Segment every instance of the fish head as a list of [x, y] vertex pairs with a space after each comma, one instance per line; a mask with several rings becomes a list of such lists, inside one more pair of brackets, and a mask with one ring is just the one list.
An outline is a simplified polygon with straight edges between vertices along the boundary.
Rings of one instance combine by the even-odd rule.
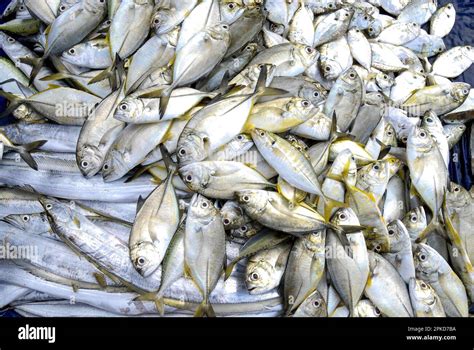
[[300, 45], [302, 44], [298, 44], [294, 45], [296, 48], [296, 54], [299, 58], [301, 62], [306, 68], [309, 67], [314, 64], [318, 60], [319, 56], [319, 51], [318, 51], [310, 46]]
[[253, 140], [253, 141], [257, 147], [259, 146], [261, 147], [270, 148], [273, 146], [277, 139], [276, 135], [268, 131], [261, 129], [256, 128], [251, 131], [251, 136]]
[[332, 223], [338, 226], [342, 226], [347, 225], [356, 226], [360, 225], [360, 223], [356, 214], [352, 208], [342, 208], [338, 210], [337, 210], [333, 216], [331, 220]]
[[249, 222], [235, 229], [231, 230], [231, 236], [239, 238], [249, 238], [253, 236], [257, 233], [262, 229], [262, 226], [256, 222]]
[[241, 58], [245, 61], [248, 61], [247, 57], [254, 57], [258, 50], [258, 44], [256, 43], [248, 43], [241, 51], [241, 56], [238, 57]]
[[414, 35], [420, 34], [419, 33], [421, 28], [419, 24], [415, 22], [410, 22], [409, 24], [408, 22], [406, 27], [409, 32]]
[[24, 231], [26, 231], [30, 221], [32, 215], [26, 214], [13, 214], [7, 216], [2, 219], [1, 220], [15, 227]]
[[[95, 15], [101, 15], [105, 13], [107, 9], [107, 1], [105, 0], [84, 0], [82, 3], [83, 8], [88, 11]], [[71, 9], [69, 9], [64, 12], [66, 12]]]
[[420, 206], [409, 211], [405, 216], [402, 221], [407, 229], [411, 235], [412, 239], [416, 239], [414, 238], [425, 229], [427, 225], [427, 219], [425, 211], [423, 206]]
[[156, 35], [164, 34], [169, 32], [173, 28], [175, 24], [175, 17], [173, 11], [170, 9], [160, 8], [155, 14], [152, 18], [151, 22], [151, 26], [152, 30], [154, 30]]
[[85, 64], [86, 45], [83, 43], [81, 43], [74, 46], [68, 50], [63, 52], [61, 56], [62, 59], [67, 62], [75, 65], [79, 65], [80, 66]]
[[179, 168], [179, 173], [184, 183], [193, 191], [198, 192], [202, 192], [209, 184], [212, 180], [212, 174], [214, 170], [200, 162], [195, 162], [197, 163], [192, 163]]
[[371, 21], [367, 28], [367, 32], [369, 36], [369, 37], [374, 38], [378, 36], [380, 34], [383, 29], [383, 25], [380, 19], [376, 18], [374, 18], [373, 21]]
[[359, 179], [363, 179], [366, 182], [374, 184], [381, 183], [388, 181], [389, 173], [388, 165], [383, 161], [376, 161], [365, 166], [359, 170], [358, 175]]
[[291, 134], [289, 134], [284, 138], [292, 144], [292, 146], [299, 150], [299, 151], [304, 153], [307, 152], [308, 148], [309, 148], [307, 144], [301, 139]]
[[316, 290], [315, 292], [314, 292], [304, 300], [295, 312], [295, 316], [298, 317], [299, 315], [309, 317], [327, 317], [327, 305], [325, 301], [320, 292]]
[[77, 154], [77, 158], [78, 166], [82, 174], [87, 178], [89, 178], [97, 174], [101, 169], [103, 165], [104, 160], [103, 155], [96, 146], [92, 145], [84, 144], [78, 150]]
[[[221, 1], [220, 6], [220, 12], [222, 21], [226, 22], [227, 23], [232, 23], [235, 21], [243, 14], [247, 16], [249, 16], [248, 12], [255, 9], [255, 8], [247, 10], [244, 8], [243, 4], [239, 4], [238, 2], [232, 2], [222, 3]], [[245, 10], [245, 14], [244, 13]]]
[[245, 280], [247, 288], [250, 294], [261, 294], [266, 292], [276, 287], [277, 283], [273, 277], [274, 271], [274, 267], [269, 263], [263, 259], [259, 259], [259, 255], [255, 255], [249, 259], [246, 271], [246, 280]]
[[208, 152], [206, 150], [206, 139], [192, 132], [187, 133], [183, 133], [178, 141], [177, 154], [178, 161], [181, 166], [189, 164], [193, 162], [202, 161], [208, 156]]
[[237, 202], [229, 200], [225, 203], [221, 209], [221, 214], [224, 227], [228, 227], [232, 225], [240, 218], [244, 215], [243, 210], [239, 205]]
[[360, 300], [357, 304], [355, 308], [355, 313], [360, 317], [381, 317], [381, 313], [380, 311], [370, 300], [366, 299], [367, 300]]
[[398, 171], [402, 166], [402, 161], [394, 156], [390, 155], [387, 155], [383, 160], [386, 164], [388, 168], [389, 174], [390, 177], [396, 174]]
[[383, 253], [391, 252], [390, 241], [387, 234], [387, 236], [379, 232], [374, 228], [369, 228], [364, 231], [364, 236], [366, 240], [367, 249], [375, 252], [380, 254]]
[[195, 194], [192, 198], [190, 203], [190, 207], [187, 212], [192, 211], [193, 217], [204, 220], [208, 220], [218, 215], [220, 216], [219, 211], [214, 205], [212, 201], [200, 194]]
[[30, 121], [31, 120], [37, 120], [35, 111], [28, 106], [24, 104], [20, 104], [12, 113], [16, 119], [22, 120], [26, 122]]
[[386, 73], [382, 72], [378, 72], [375, 77], [377, 84], [382, 90], [388, 89], [391, 87], [395, 84], [395, 81], [393, 77]]
[[427, 111], [424, 115], [422, 119], [422, 126], [428, 128], [442, 128], [442, 124], [436, 113], [433, 111]]
[[411, 278], [409, 282], [409, 287], [410, 295], [414, 300], [414, 307], [417, 309], [416, 312], [429, 315], [437, 302], [437, 297], [436, 293], [432, 287], [427, 283], [421, 279]]
[[284, 25], [283, 24], [279, 24], [272, 22], [269, 21], [269, 27], [270, 31], [274, 33], [279, 35], [283, 35], [286, 29]]
[[436, 146], [434, 141], [426, 129], [422, 127], [418, 127], [414, 126], [411, 130], [408, 136], [407, 143], [407, 149], [411, 148], [417, 153], [427, 153], [431, 151]]
[[125, 122], [133, 122], [139, 117], [143, 114], [145, 107], [143, 100], [141, 99], [131, 97], [127, 97], [120, 103], [115, 112], [114, 117], [116, 119]]
[[209, 35], [212, 39], [217, 40], [230, 41], [230, 35], [229, 28], [230, 28], [229, 24], [222, 22], [224, 23], [219, 23], [215, 25], [208, 28], [207, 27], [207, 31]]
[[390, 252], [394, 253], [395, 252], [399, 252], [406, 248], [411, 246], [411, 242], [409, 234], [407, 229], [403, 223], [399, 220], [396, 220], [388, 225], [387, 228], [390, 244]]
[[326, 230], [325, 229], [312, 232], [308, 234], [304, 237], [304, 245], [305, 249], [313, 253], [321, 252], [321, 249], [324, 249], [326, 236]]
[[60, 228], [61, 227], [70, 227], [71, 223], [75, 225], [80, 229], [80, 222], [75, 213], [73, 207], [61, 202], [55, 198], [39, 196], [39, 201], [43, 207], [47, 215], [49, 220], [52, 227]]
[[318, 104], [326, 100], [327, 92], [320, 84], [316, 83], [310, 83], [308, 84], [304, 84], [300, 90], [298, 94], [298, 96], [302, 98], [310, 101], [314, 106], [318, 106]]
[[413, 252], [415, 268], [417, 275], [428, 276], [439, 271], [440, 265], [440, 256], [434, 249], [427, 245], [422, 243], [414, 244], [414, 248]]
[[250, 149], [253, 145], [253, 141], [250, 135], [241, 133], [243, 134], [239, 134], [233, 138], [233, 140], [228, 144], [233, 150], [238, 151], [246, 149], [246, 150]]
[[128, 172], [129, 168], [126, 164], [125, 155], [121, 152], [112, 148], [107, 155], [107, 156], [102, 167], [102, 174], [104, 181], [109, 182], [114, 181], [122, 177], [124, 173]]
[[311, 114], [316, 114], [317, 108], [312, 104], [310, 100], [304, 99], [297, 97], [293, 97], [289, 102], [286, 107], [289, 112], [294, 113], [298, 115], [303, 116], [304, 116], [306, 120], [307, 118]]
[[269, 201], [269, 197], [267, 191], [261, 190], [244, 190], [240, 191], [236, 191], [236, 195], [239, 203], [244, 207], [246, 212], [251, 213], [257, 214], [263, 211]]
[[[0, 32], [0, 47], [7, 53], [13, 57], [17, 60], [21, 57], [22, 57], [26, 56], [29, 52], [29, 50], [27, 49], [19, 42], [14, 38], [1, 31]], [[13, 62], [16, 63], [18, 62]]]
[[470, 90], [471, 86], [469, 84], [465, 83], [453, 83], [452, 86], [453, 84], [451, 91], [451, 95], [457, 102], [462, 104], [467, 98], [470, 92]]
[[453, 182], [450, 182], [446, 196], [447, 203], [449, 207], [456, 208], [460, 208], [464, 207], [468, 205], [472, 202], [472, 198], [469, 192], [465, 188], [460, 185]]
[[163, 258], [158, 248], [151, 242], [143, 241], [138, 243], [133, 247], [131, 248], [130, 253], [131, 260], [137, 272], [145, 278], [149, 276], [157, 270]]

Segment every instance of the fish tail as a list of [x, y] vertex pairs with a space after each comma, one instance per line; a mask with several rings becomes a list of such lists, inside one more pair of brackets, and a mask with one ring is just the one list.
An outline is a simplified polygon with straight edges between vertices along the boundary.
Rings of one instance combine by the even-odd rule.
[[[0, 97], [3, 97], [9, 101], [9, 105], [8, 106], [1, 114], [0, 112], [0, 119], [8, 116], [13, 113], [14, 110], [22, 103], [22, 99], [21, 98], [10, 93], [2, 90], [0, 90]], [[5, 83], [4, 81], [2, 84]]]
[[224, 280], [227, 280], [230, 276], [237, 262], [232, 261], [226, 268], [225, 271]]
[[38, 170], [38, 166], [36, 162], [31, 155], [31, 151], [36, 149], [40, 147], [46, 143], [48, 141], [44, 140], [39, 140], [41, 141], [37, 141], [23, 145], [16, 147], [16, 151], [18, 152], [20, 156], [32, 169], [37, 170]]
[[43, 66], [45, 61], [47, 57], [45, 56], [44, 56], [40, 58], [32, 57], [24, 57], [20, 58], [20, 62], [23, 63], [30, 65], [33, 68], [31, 72], [29, 82], [29, 86], [32, 86], [35, 79]]
[[159, 106], [159, 111], [160, 115], [159, 119], [161, 120], [166, 113], [167, 108], [169, 103], [174, 86], [172, 84], [170, 87], [163, 90], [161, 94]]
[[254, 94], [260, 96], [258, 97], [269, 96], [275, 96], [288, 94], [288, 91], [281, 89], [276, 88], [266, 87], [267, 78], [268, 74], [268, 70], [267, 65], [264, 65], [261, 69], [255, 89]]
[[439, 219], [438, 215], [435, 215], [432, 219], [431, 221], [425, 229], [421, 232], [416, 240], [417, 243], [424, 241], [428, 236], [434, 233], [442, 234], [444, 231], [443, 226], [439, 220]]
[[103, 80], [108, 79], [112, 88], [112, 90], [116, 90], [122, 83], [122, 78], [124, 75], [124, 59], [123, 61], [117, 53], [111, 66], [105, 69], [100, 73], [93, 78], [88, 82], [88, 86], [99, 82]]
[[327, 222], [328, 222], [332, 213], [333, 209], [338, 208], [344, 208], [348, 206], [346, 203], [342, 202], [326, 197], [321, 197], [324, 202], [324, 217]]
[[216, 317], [214, 310], [208, 299], [205, 299], [198, 307], [195, 312], [194, 317]]

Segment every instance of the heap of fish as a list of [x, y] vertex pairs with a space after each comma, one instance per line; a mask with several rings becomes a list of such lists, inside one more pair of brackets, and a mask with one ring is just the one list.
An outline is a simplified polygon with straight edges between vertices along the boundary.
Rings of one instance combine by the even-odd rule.
[[474, 298], [474, 269], [473, 197], [469, 191], [449, 179], [448, 164], [459, 160], [449, 154], [473, 117], [474, 94], [468, 84], [452, 80], [468, 69], [474, 60], [474, 46], [445, 47], [443, 40], [454, 26], [456, 13], [452, 3], [438, 8], [437, 0], [160, 0], [11, 0], [0, 26], [0, 44], [7, 57], [0, 59], [0, 95], [10, 101], [2, 116], [13, 114], [17, 121], [0, 128], [0, 249], [0, 307], [13, 309], [25, 316], [199, 316], [426, 317], [467, 317]]

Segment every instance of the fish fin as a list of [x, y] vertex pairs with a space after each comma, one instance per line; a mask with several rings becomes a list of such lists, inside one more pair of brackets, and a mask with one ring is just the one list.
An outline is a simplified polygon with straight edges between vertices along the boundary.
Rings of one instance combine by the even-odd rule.
[[159, 109], [160, 119], [159, 117], [160, 121], [165, 114], [171, 97], [172, 90], [173, 92], [173, 87], [171, 86], [168, 88], [163, 90], [160, 98]]
[[327, 223], [329, 220], [333, 209], [338, 208], [343, 208], [348, 207], [348, 204], [347, 204], [343, 202], [337, 201], [328, 197], [321, 197], [324, 202], [324, 217]]
[[195, 312], [194, 317], [216, 317], [214, 310], [212, 306], [209, 302], [208, 300], [204, 300], [198, 307]]
[[99, 82], [109, 78], [111, 74], [112, 70], [110, 69], [114, 66], [112, 66], [105, 69], [100, 73], [93, 78], [88, 82], [88, 85], [91, 85]]
[[41, 78], [40, 80], [43, 81], [49, 81], [62, 80], [76, 77], [75, 75], [68, 73], [64, 73], [64, 72], [62, 73], [55, 73]]
[[106, 278], [105, 280], [105, 275], [101, 273], [94, 273], [93, 275], [96, 280], [101, 288], [105, 289], [107, 287]]
[[238, 261], [237, 258], [229, 263], [225, 269], [224, 280], [227, 280], [230, 276], [231, 275], [234, 268]]
[[141, 209], [142, 208], [144, 203], [145, 203], [145, 199], [140, 195], [137, 201], [136, 214], [138, 214], [138, 213]]
[[155, 303], [155, 307], [162, 317], [163, 316], [165, 312], [165, 306], [164, 299], [160, 292], [154, 293], [156, 292], [149, 292], [140, 295], [133, 300], [136, 301], [151, 301]]
[[39, 140], [41, 141], [37, 141], [17, 147], [17, 150], [20, 155], [21, 158], [33, 169], [37, 171], [38, 170], [38, 166], [36, 162], [30, 153], [33, 150], [43, 145], [48, 141], [44, 140]]
[[6, 109], [1, 113], [0, 114], [0, 119], [8, 116], [13, 113], [14, 110], [22, 103], [23, 99], [8, 92], [1, 90], [0, 91], [0, 97], [3, 97], [9, 101], [10, 103]]
[[139, 94], [138, 97], [145, 98], [159, 98], [162, 96], [163, 92], [166, 88], [167, 87], [160, 86], [160, 87], [142, 94]]
[[119, 84], [117, 80], [117, 73], [119, 74], [118, 78], [121, 80], [124, 70], [124, 59], [123, 61], [117, 53], [111, 66], [105, 69], [100, 73], [93, 78], [88, 82], [88, 86], [94, 84], [106, 79], [109, 79], [110, 85], [114, 91], [118, 88]]
[[387, 155], [388, 155], [391, 149], [391, 147], [390, 145], [386, 145], [376, 138], [375, 140], [379, 145], [381, 147], [379, 153], [378, 160], [384, 159], [383, 158]]
[[164, 144], [160, 144], [159, 146], [161, 153], [162, 157], [169, 175], [167, 176], [171, 176], [175, 173], [177, 169], [177, 165], [172, 159], [170, 154], [168, 150]]
[[21, 63], [27, 64], [31, 66], [33, 68], [31, 72], [29, 82], [29, 86], [33, 85], [33, 82], [43, 66], [45, 61], [47, 57], [44, 56], [40, 58], [32, 57], [23, 57], [19, 59]]
[[443, 232], [443, 225], [440, 223], [438, 215], [435, 215], [425, 229], [420, 233], [415, 242], [419, 243], [423, 241], [430, 235], [434, 233], [442, 234]]
[[267, 65], [265, 65], [261, 68], [260, 72], [256, 85], [255, 89], [254, 94], [260, 96], [258, 97], [269, 96], [275, 96], [288, 94], [288, 91], [282, 89], [266, 87], [266, 85], [268, 74], [268, 70]]

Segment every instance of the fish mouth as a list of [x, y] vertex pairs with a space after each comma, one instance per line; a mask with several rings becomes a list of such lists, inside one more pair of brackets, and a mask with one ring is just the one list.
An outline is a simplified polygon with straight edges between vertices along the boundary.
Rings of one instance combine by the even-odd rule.
[[15, 221], [11, 218], [10, 219], [7, 215], [7, 217], [5, 217], [1, 219], [0, 218], [0, 222], [4, 222], [16, 228], [21, 229], [22, 227]]

